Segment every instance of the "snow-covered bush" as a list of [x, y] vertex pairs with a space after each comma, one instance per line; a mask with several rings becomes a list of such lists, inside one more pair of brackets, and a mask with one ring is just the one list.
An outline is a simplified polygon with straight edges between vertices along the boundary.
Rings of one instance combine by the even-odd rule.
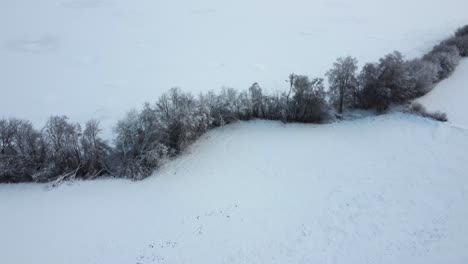
[[448, 121], [447, 116], [446, 114], [439, 111], [432, 112], [428, 112], [424, 106], [422, 104], [415, 102], [416, 103], [412, 103], [409, 109], [409, 112], [415, 114], [428, 118], [439, 121], [444, 122]]

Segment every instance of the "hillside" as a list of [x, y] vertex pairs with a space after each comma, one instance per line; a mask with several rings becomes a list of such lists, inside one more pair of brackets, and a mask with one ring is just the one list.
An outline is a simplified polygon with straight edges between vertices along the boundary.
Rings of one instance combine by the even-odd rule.
[[418, 99], [417, 101], [424, 105], [429, 111], [436, 111], [436, 110], [444, 112], [448, 115], [449, 122], [454, 125], [468, 129], [468, 114], [466, 110], [466, 101], [468, 97], [468, 59], [463, 59], [453, 75], [449, 78], [439, 83], [435, 89], [423, 97]]
[[234, 124], [208, 133], [186, 154], [172, 162], [152, 177], [140, 182], [120, 180], [101, 180], [68, 184], [49, 190], [46, 185], [32, 184], [0, 185], [0, 241], [1, 261], [6, 263], [301, 263], [464, 263], [468, 260], [466, 229], [468, 189], [466, 174], [468, 170], [468, 131], [414, 116], [396, 113], [377, 117], [326, 125], [285, 125], [275, 122], [260, 121]]

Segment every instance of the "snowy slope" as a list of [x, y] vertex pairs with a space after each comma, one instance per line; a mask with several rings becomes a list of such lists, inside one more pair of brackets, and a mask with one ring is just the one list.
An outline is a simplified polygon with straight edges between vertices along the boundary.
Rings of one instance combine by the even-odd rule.
[[46, 263], [50, 264], [121, 263], [399, 263], [423, 264], [440, 263], [462, 264], [468, 262], [468, 206], [468, 131], [414, 116], [402, 114], [390, 114], [377, 117], [325, 125], [284, 125], [280, 123], [262, 121], [234, 124], [208, 133], [186, 154], [170, 163], [156, 175], [141, 182], [118, 180], [103, 180], [75, 183], [50, 190], [44, 185], [32, 184], [0, 185], [0, 263]]
[[373, 61], [393, 50], [399, 50], [410, 57], [419, 55], [461, 26], [468, 23], [468, 0], [391, 0], [291, 0], [287, 1], [253, 0], [226, 1], [212, 0], [191, 1], [187, 0], [164, 1], [158, 0], [1, 0], [0, 5], [0, 89], [3, 100], [0, 106], [0, 116], [14, 116], [31, 120], [38, 126], [42, 126], [50, 114], [66, 114], [76, 121], [82, 122], [92, 117], [101, 120], [105, 128], [109, 128], [129, 110], [155, 98], [175, 85], [195, 92], [229, 86], [244, 90], [256, 81], [269, 90], [286, 89], [284, 80], [292, 72], [322, 77], [338, 56], [354, 55], [362, 62]]
[[418, 99], [417, 101], [424, 105], [429, 110], [434, 111], [438, 110], [444, 112], [448, 115], [449, 122], [455, 125], [468, 129], [468, 107], [467, 103], [468, 95], [468, 59], [464, 59], [453, 74], [447, 79], [438, 84], [432, 91], [423, 97]]

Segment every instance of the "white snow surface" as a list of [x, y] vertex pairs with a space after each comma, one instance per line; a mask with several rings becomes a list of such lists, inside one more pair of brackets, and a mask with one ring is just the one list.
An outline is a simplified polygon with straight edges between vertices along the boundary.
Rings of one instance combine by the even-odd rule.
[[[420, 100], [429, 110], [447, 111], [450, 123], [441, 123], [406, 114], [398, 113], [324, 125], [304, 125], [262, 121], [242, 122], [209, 132], [182, 156], [168, 163], [152, 177], [140, 182], [113, 179], [67, 183], [52, 189], [43, 184], [0, 185], [0, 263], [16, 264], [37, 263], [60, 264], [237, 263], [441, 263], [468, 264], [468, 129], [468, 122], [463, 99], [467, 98], [468, 62], [464, 60], [453, 75]], [[395, 49], [410, 57], [419, 56], [458, 27], [468, 23], [466, 0], [403, 1], [369, 0], [341, 1], [329, 0], [253, 1], [53, 0], [0, 0], [0, 115], [29, 119], [41, 127], [50, 114], [66, 114], [79, 123], [89, 118], [101, 119], [109, 137], [109, 128], [131, 108], [152, 100], [172, 86], [196, 92], [228, 86], [242, 89], [257, 81], [267, 90], [285, 89], [284, 79], [292, 72], [321, 77], [338, 56], [354, 55], [362, 62], [373, 61]]]
[[409, 58], [420, 55], [460, 26], [468, 23], [468, 0], [352, 0], [294, 0], [282, 1], [260, 0], [202, 0], [198, 1], [182, 0], [40, 0], [0, 0], [0, 89], [1, 93], [0, 116], [12, 116], [32, 120], [36, 126], [42, 127], [51, 114], [66, 114], [74, 121], [83, 122], [90, 118], [100, 119], [109, 139], [110, 129], [131, 108], [138, 107], [145, 101], [153, 101], [163, 92], [174, 86], [196, 93], [228, 86], [244, 90], [257, 81], [266, 90], [285, 90], [287, 85], [284, 81], [291, 72], [313, 76], [323, 76], [338, 56], [354, 55], [361, 63], [373, 61], [394, 50], [399, 50]]
[[468, 263], [468, 172], [468, 130], [399, 112], [386, 115], [324, 125], [305, 125], [263, 121], [242, 122], [209, 132], [182, 156], [169, 163], [153, 176], [140, 182], [113, 180], [80, 181], [50, 189], [41, 184], [0, 185], [0, 262], [12, 264], [41, 263], [53, 264], [120, 263], [333, 263], [402, 263], [421, 264], [442, 263], [461, 264]]
[[418, 102], [425, 106], [430, 111], [441, 111], [446, 113], [451, 124], [467, 129], [468, 129], [468, 106], [467, 102], [468, 96], [468, 59], [463, 59], [453, 74], [447, 79], [441, 82], [428, 94], [416, 100]]

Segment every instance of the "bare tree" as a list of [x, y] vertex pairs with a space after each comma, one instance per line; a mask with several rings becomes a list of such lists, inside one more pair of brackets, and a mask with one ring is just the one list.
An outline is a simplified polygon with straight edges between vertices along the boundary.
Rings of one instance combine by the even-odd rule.
[[343, 58], [338, 58], [336, 62], [333, 64], [333, 68], [326, 73], [328, 77], [330, 97], [333, 103], [338, 106], [338, 112], [342, 114], [344, 105], [355, 105], [357, 100], [357, 80], [356, 76], [357, 66], [357, 60], [352, 57], [347, 57]]
[[83, 155], [82, 168], [84, 176], [88, 178], [96, 178], [94, 177], [105, 175], [110, 173], [110, 169], [108, 165], [108, 158], [110, 154], [111, 150], [110, 146], [99, 136], [101, 130], [99, 127], [99, 122], [95, 120], [91, 120], [86, 123], [81, 140], [81, 144]]
[[249, 90], [251, 101], [252, 114], [254, 118], [264, 118], [265, 116], [265, 112], [263, 102], [263, 97], [262, 90], [258, 83], [253, 83], [249, 88]]
[[325, 99], [325, 94], [323, 82], [323, 79], [317, 78], [310, 80], [307, 76], [297, 75], [295, 78], [292, 92], [293, 94], [288, 106], [289, 112], [289, 119], [290, 121], [310, 123], [319, 122], [323, 121], [326, 118], [327, 106]]
[[31, 181], [35, 180], [34, 176], [37, 170], [40, 169], [44, 162], [45, 156], [45, 152], [41, 143], [42, 141], [40, 133], [33, 128], [30, 122], [13, 118], [8, 120], [4, 119], [0, 120], [0, 182], [18, 182]]
[[68, 178], [73, 179], [80, 174], [80, 169], [82, 169], [82, 154], [80, 145], [81, 127], [79, 124], [69, 123], [67, 116], [51, 116], [49, 119], [43, 130], [43, 134], [49, 151], [48, 160], [48, 166], [43, 172], [42, 177], [47, 177], [44, 180], [55, 177], [59, 179], [63, 179]]

